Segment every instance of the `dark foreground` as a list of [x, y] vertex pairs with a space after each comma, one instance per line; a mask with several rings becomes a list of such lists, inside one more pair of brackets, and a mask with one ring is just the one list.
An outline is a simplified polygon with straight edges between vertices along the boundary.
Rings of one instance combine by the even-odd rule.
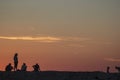
[[103, 72], [65, 72], [51, 71], [44, 71], [40, 72], [0, 72], [0, 80], [120, 80], [120, 73], [112, 73], [108, 74]]

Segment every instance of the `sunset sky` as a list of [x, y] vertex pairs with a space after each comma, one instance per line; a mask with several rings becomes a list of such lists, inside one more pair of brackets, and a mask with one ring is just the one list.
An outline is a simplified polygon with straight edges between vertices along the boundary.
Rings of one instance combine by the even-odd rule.
[[19, 54], [19, 69], [24, 61], [28, 66], [28, 70], [32, 70], [31, 66], [38, 62], [41, 67], [41, 70], [47, 70], [70, 71], [106, 71], [106, 67], [109, 66], [111, 67], [111, 71], [117, 71], [113, 68], [116, 66], [120, 66], [120, 0], [0, 0], [0, 70], [4, 70], [5, 66], [9, 63], [13, 63], [13, 57], [16, 52]]

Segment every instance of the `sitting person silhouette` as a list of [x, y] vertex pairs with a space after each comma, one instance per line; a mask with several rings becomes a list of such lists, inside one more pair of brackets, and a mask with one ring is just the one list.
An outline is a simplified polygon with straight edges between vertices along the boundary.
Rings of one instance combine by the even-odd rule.
[[115, 69], [118, 70], [119, 74], [120, 72], [120, 67], [116, 66], [115, 65]]
[[21, 71], [26, 71], [27, 69], [26, 63], [23, 63], [22, 68], [21, 66]]
[[35, 72], [36, 71], [40, 71], [40, 66], [37, 64], [36, 64], [32, 66]]
[[10, 63], [6, 66], [5, 71], [12, 71], [13, 67], [12, 68], [11, 63]]

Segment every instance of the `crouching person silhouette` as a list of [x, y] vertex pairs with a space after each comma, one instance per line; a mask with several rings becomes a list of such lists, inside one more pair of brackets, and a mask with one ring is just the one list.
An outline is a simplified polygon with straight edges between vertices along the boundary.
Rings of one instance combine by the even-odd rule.
[[27, 67], [26, 63], [23, 63], [22, 68], [21, 66], [21, 71], [27, 71]]
[[10, 62], [5, 68], [5, 71], [12, 71], [13, 68]]
[[37, 64], [36, 64], [32, 66], [35, 72], [36, 71], [40, 71], [40, 66]]

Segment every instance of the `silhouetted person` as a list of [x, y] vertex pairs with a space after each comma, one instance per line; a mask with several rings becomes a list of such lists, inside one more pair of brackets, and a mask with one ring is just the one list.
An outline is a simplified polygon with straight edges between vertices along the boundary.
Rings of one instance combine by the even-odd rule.
[[5, 71], [12, 71], [13, 67], [12, 68], [11, 63], [10, 63], [6, 66]]
[[111, 73], [109, 72], [110, 68], [109, 65], [107, 68], [107, 73]]
[[27, 69], [27, 67], [25, 63], [24, 62], [21, 68], [21, 71], [26, 71]]
[[33, 65], [34, 72], [35, 71], [40, 71], [40, 66], [37, 64]]
[[120, 72], [120, 67], [115, 66], [115, 69], [118, 70], [119, 74]]
[[15, 53], [14, 58], [14, 71], [17, 71], [18, 63], [18, 55], [19, 54]]

